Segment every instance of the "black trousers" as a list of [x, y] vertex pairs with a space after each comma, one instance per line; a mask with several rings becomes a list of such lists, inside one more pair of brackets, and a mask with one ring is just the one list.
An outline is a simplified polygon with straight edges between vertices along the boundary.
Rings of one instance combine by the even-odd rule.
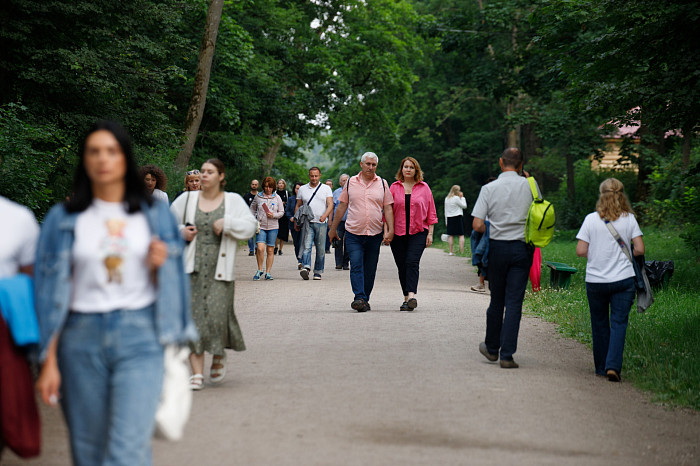
[[422, 232], [412, 235], [405, 235], [401, 236], [395, 235], [391, 243], [391, 248], [398, 271], [399, 278], [404, 297], [410, 292], [417, 293], [417, 287], [419, 279], [419, 263], [426, 246], [428, 231], [427, 229]]

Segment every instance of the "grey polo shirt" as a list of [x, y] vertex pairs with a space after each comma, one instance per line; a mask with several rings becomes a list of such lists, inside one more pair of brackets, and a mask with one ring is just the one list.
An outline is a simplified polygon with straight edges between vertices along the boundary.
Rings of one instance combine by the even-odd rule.
[[489, 235], [490, 239], [509, 241], [514, 240], [525, 241], [525, 228], [528, 211], [533, 198], [527, 179], [514, 171], [501, 172], [498, 179], [483, 186], [472, 212], [472, 216], [483, 219], [489, 218], [490, 226]]

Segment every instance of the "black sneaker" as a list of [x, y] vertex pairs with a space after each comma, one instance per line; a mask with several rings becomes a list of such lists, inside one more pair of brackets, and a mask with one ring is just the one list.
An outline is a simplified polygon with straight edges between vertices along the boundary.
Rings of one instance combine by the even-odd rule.
[[300, 272], [301, 277], [305, 280], [309, 280], [309, 275], [310, 269], [306, 268], [302, 268]]
[[364, 309], [367, 303], [362, 299], [355, 299], [351, 304], [351, 308], [359, 312], [364, 312]]
[[249, 256], [254, 256], [254, 252], [250, 251], [248, 255]]
[[401, 305], [399, 310], [402, 311], [410, 311], [410, 309], [407, 302], [405, 300], [402, 305]]
[[273, 251], [273, 255], [277, 255], [278, 249], [276, 246]]
[[345, 270], [350, 270], [350, 267], [348, 266], [343, 266], [342, 269]]
[[336, 265], [335, 268], [337, 270], [341, 270], [343, 267], [340, 265]]

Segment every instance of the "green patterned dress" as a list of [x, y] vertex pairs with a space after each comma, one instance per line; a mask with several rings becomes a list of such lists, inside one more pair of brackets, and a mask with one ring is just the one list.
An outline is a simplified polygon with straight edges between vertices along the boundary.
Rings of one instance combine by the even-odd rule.
[[198, 207], [195, 216], [195, 221], [198, 231], [196, 239], [196, 245], [194, 269], [190, 276], [192, 296], [192, 309], [193, 317], [200, 335], [200, 341], [190, 344], [191, 350], [198, 355], [206, 351], [214, 355], [224, 355], [225, 347], [239, 352], [246, 349], [242, 334], [234, 312], [234, 282], [214, 280], [221, 238], [213, 233], [213, 222], [225, 215], [224, 201], [218, 208], [211, 212], [202, 212]]

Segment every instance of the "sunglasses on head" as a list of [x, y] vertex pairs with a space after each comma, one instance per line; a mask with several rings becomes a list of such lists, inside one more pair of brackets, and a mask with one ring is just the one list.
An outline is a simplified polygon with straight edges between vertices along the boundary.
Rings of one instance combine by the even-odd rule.
[[187, 170], [186, 175], [199, 175], [200, 173], [200, 171], [196, 169], [194, 170], [188, 171]]

